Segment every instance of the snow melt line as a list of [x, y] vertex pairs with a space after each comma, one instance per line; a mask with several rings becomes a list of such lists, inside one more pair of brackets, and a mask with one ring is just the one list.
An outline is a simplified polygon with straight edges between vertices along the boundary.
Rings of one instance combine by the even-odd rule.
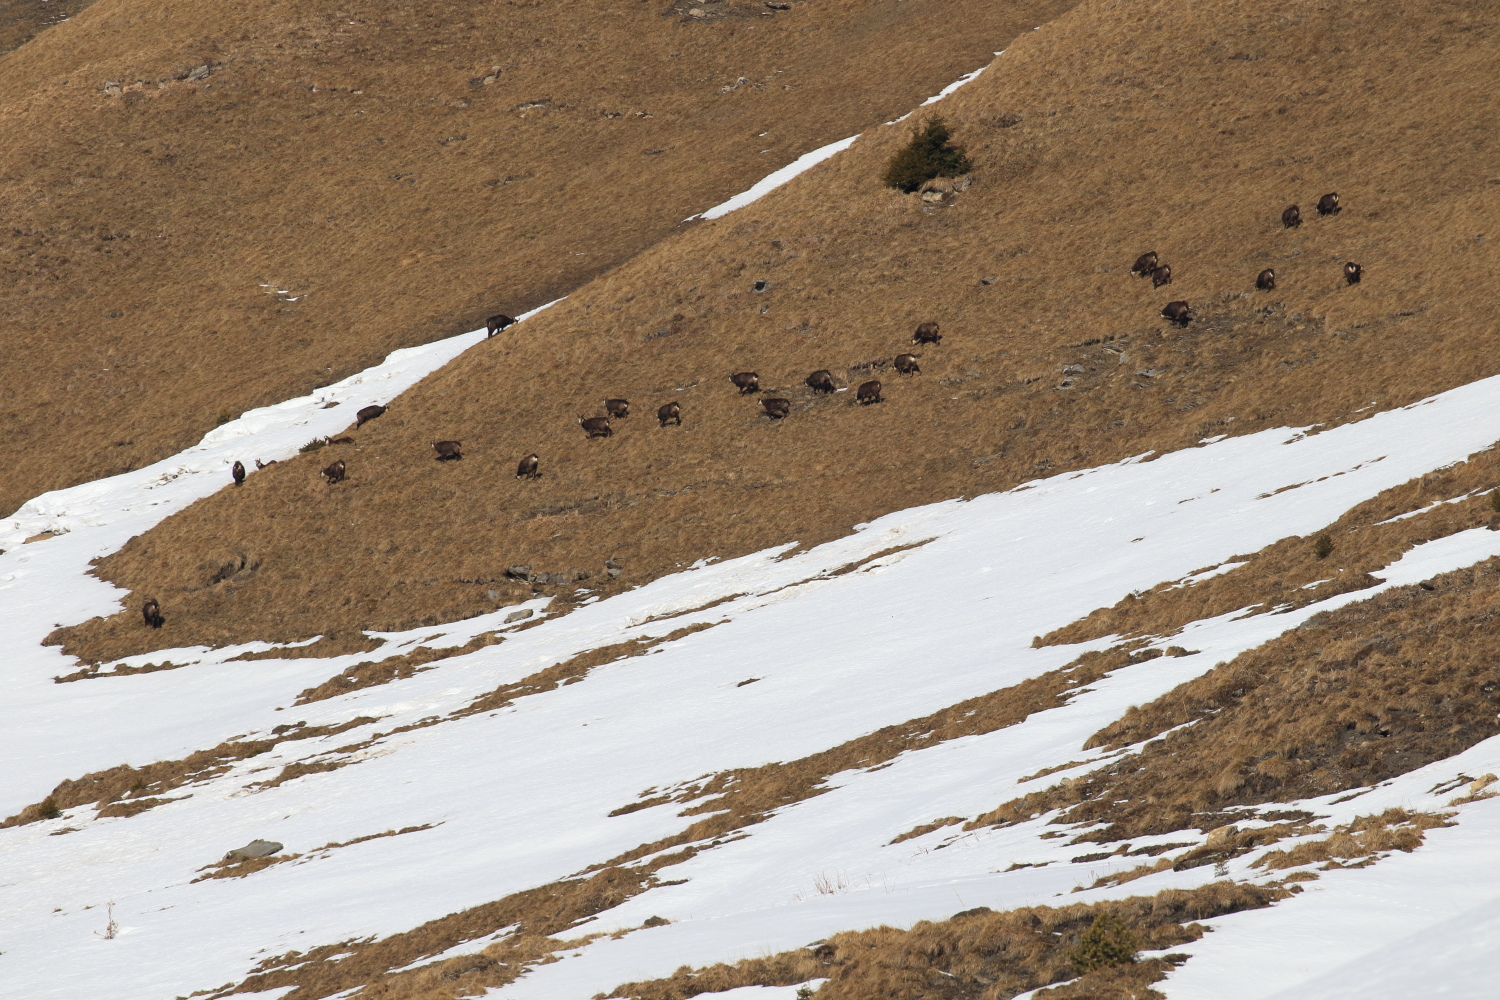
[[[755, 202], [818, 164], [851, 147], [861, 136], [857, 134], [813, 150], [763, 178], [747, 190], [712, 208], [687, 218], [685, 222], [716, 219]], [[988, 66], [981, 67], [962, 76], [922, 103], [919, 107], [926, 107], [939, 101], [979, 76]], [[911, 117], [909, 113], [884, 125], [893, 125]]]

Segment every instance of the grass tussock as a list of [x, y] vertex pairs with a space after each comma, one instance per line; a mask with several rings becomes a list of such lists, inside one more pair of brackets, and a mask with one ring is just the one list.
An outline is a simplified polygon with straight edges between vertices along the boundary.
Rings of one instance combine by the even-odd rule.
[[1300, 843], [1289, 849], [1268, 852], [1252, 864], [1273, 871], [1321, 863], [1323, 868], [1359, 867], [1377, 860], [1379, 856], [1393, 851], [1412, 852], [1424, 842], [1424, 830], [1455, 825], [1450, 820], [1451, 814], [1437, 815], [1394, 808], [1376, 816], [1361, 817], [1336, 829], [1328, 838]]
[[1284, 892], [1218, 882], [1192, 891], [1167, 890], [1156, 895], [1100, 904], [1028, 908], [996, 913], [981, 907], [942, 921], [921, 921], [907, 931], [887, 927], [838, 934], [812, 947], [734, 964], [682, 969], [666, 979], [622, 984], [607, 996], [635, 1000], [680, 1000], [748, 985], [788, 985], [816, 978], [828, 978], [816, 995], [822, 1000], [916, 1000], [933, 997], [1002, 1000], [1025, 991], [1083, 977], [1049, 996], [1059, 999], [1143, 996], [1150, 983], [1162, 977], [1180, 958], [1135, 962], [1136, 951], [1165, 949], [1198, 939], [1204, 930], [1193, 921], [1268, 905]]

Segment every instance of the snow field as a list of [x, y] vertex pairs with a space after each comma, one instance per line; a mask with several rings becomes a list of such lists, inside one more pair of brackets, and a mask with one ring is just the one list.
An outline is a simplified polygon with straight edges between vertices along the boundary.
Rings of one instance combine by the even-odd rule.
[[[327, 739], [286, 742], [215, 779], [170, 793], [184, 797], [128, 819], [91, 819], [92, 808], [0, 833], [0, 975], [25, 997], [167, 997], [238, 979], [266, 955], [407, 929], [426, 920], [569, 875], [690, 825], [674, 804], [607, 817], [651, 788], [672, 788], [724, 769], [792, 760], [1063, 665], [1090, 646], [1031, 649], [1030, 639], [1122, 597], [1326, 524], [1372, 495], [1488, 446], [1500, 432], [1498, 378], [1315, 435], [1276, 430], [1027, 484], [1011, 492], [890, 514], [838, 541], [788, 556], [785, 549], [704, 565], [581, 609], [398, 682], [294, 709], [290, 699], [359, 658], [225, 662], [231, 651], [175, 650], [153, 656], [188, 665], [177, 670], [53, 685], [66, 666], [20, 601], [3, 604], [14, 694], [0, 708], [7, 813], [40, 798], [59, 780], [126, 761], [140, 765], [296, 720], [323, 726], [366, 715], [380, 720]], [[1170, 641], [1202, 652], [1130, 666], [1019, 725], [904, 755], [888, 767], [831, 776], [828, 790], [665, 873], [686, 884], [655, 888], [579, 927], [579, 933], [636, 927], [653, 914], [676, 922], [592, 944], [496, 993], [502, 997], [577, 998], [676, 969], [804, 945], [839, 930], [944, 917], [961, 908], [1079, 901], [1203, 883], [1207, 869], [1164, 873], [1110, 890], [1071, 892], [1130, 862], [1068, 864], [1077, 847], [1038, 838], [1049, 816], [1005, 830], [943, 830], [887, 847], [898, 833], [946, 815], [972, 816], [1064, 774], [1018, 788], [1025, 774], [1090, 756], [1079, 747], [1106, 721], [1321, 611], [1371, 594], [1366, 590], [1288, 613], [1201, 621]], [[84, 614], [110, 611], [106, 585], [82, 576], [88, 560], [177, 506], [138, 508], [141, 486], [123, 476], [112, 508], [109, 482], [90, 485], [76, 511], [54, 493], [50, 514], [69, 534], [0, 555], [0, 571], [24, 554], [10, 585], [63, 595], [85, 590]], [[358, 752], [352, 765], [258, 790], [288, 762], [338, 758], [330, 751], [466, 705], [475, 697], [588, 649], [702, 622], [714, 627], [592, 671], [585, 682], [518, 699], [510, 708], [389, 736]], [[1500, 552], [1500, 532], [1465, 532], [1414, 548], [1382, 574], [1393, 587]], [[238, 879], [191, 882], [200, 867], [255, 836], [279, 841], [305, 857]], [[381, 655], [420, 644], [453, 645], [501, 626], [511, 611], [391, 636]], [[1311, 911], [1312, 890], [1274, 909], [1225, 919], [1231, 929]], [[294, 449], [310, 427], [288, 421], [255, 438]], [[432, 828], [318, 853], [322, 845], [425, 823]], [[1396, 860], [1312, 884], [1363, 886]], [[1306, 955], [1306, 980], [1333, 968], [1336, 948]], [[214, 481], [196, 473], [158, 486], [188, 496]], [[196, 459], [221, 478], [228, 454]], [[110, 901], [121, 931], [102, 939]], [[1192, 962], [1171, 981], [1192, 988]], [[1372, 793], [1349, 807], [1378, 812]], [[1015, 860], [1046, 866], [1003, 872]]]

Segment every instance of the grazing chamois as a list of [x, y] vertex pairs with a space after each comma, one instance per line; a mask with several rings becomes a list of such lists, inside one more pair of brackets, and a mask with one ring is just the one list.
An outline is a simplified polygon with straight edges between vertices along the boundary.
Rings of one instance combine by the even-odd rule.
[[871, 380], [863, 383], [858, 387], [856, 397], [859, 404], [864, 405], [882, 402], [881, 391], [881, 383], [877, 380]]
[[1162, 317], [1179, 326], [1186, 327], [1192, 318], [1188, 302], [1183, 300], [1176, 300], [1166, 304], [1159, 313]]
[[455, 440], [431, 441], [432, 447], [436, 453], [438, 461], [462, 460], [461, 442]]
[[1358, 263], [1352, 262], [1346, 262], [1343, 268], [1344, 277], [1348, 285], [1360, 283], [1362, 276], [1362, 267]]
[[1153, 288], [1157, 288], [1171, 284], [1172, 280], [1171, 269], [1169, 265], [1162, 265], [1153, 269], [1150, 276], [1153, 284]]
[[1148, 277], [1158, 264], [1158, 254], [1153, 250], [1142, 254], [1137, 258], [1131, 269], [1131, 274], [1141, 278]]
[[331, 484], [340, 482], [345, 479], [346, 471], [345, 461], [341, 459], [331, 464], [320, 473]]
[[235, 486], [242, 485], [246, 477], [246, 470], [242, 462], [237, 460], [233, 464], [231, 472]]
[[514, 324], [517, 321], [512, 317], [505, 314], [497, 314], [486, 319], [487, 339], [492, 337], [497, 333]]
[[924, 322], [917, 327], [913, 335], [911, 342], [915, 344], [939, 344], [941, 340], [938, 323], [933, 322]]
[[664, 427], [671, 423], [681, 427], [682, 422], [679, 403], [672, 401], [664, 404], [658, 408], [657, 413], [660, 427]]
[[1255, 285], [1256, 289], [1266, 291], [1274, 290], [1276, 284], [1275, 273], [1273, 269], [1268, 268], [1261, 271], [1257, 276], [1255, 280]]
[[361, 408], [356, 414], [356, 430], [364, 424], [379, 417], [385, 413], [387, 409], [385, 406], [377, 405], [372, 405]]
[[757, 392], [760, 388], [757, 373], [750, 371], [743, 371], [729, 375], [730, 380], [739, 390], [741, 395]]
[[612, 435], [612, 431], [608, 417], [578, 417], [579, 426], [586, 432], [588, 439], [601, 438], [606, 438]]
[[1281, 220], [1284, 228], [1295, 228], [1301, 225], [1300, 207], [1294, 204], [1287, 207], [1283, 212], [1281, 216]]
[[1341, 206], [1339, 202], [1339, 197], [1337, 193], [1331, 192], [1321, 196], [1318, 201], [1316, 206], [1319, 216], [1337, 215], [1341, 210]]
[[277, 460], [271, 460], [267, 462], [262, 462], [258, 457], [255, 461], [256, 468], [259, 470], [263, 469], [272, 465], [277, 464]]
[[920, 369], [917, 359], [918, 356], [908, 353], [896, 356], [894, 360], [894, 365], [898, 372], [905, 375], [920, 374]]
[[355, 439], [353, 437], [345, 436], [334, 438], [325, 436], [324, 438], [326, 445], [353, 444]]
[[164, 617], [161, 613], [158, 601], [154, 598], [148, 598], [142, 607], [142, 613], [145, 625], [150, 628], [157, 629], [161, 628], [164, 623]]
[[628, 417], [629, 409], [629, 401], [625, 399], [617, 398], [604, 399], [604, 407], [608, 416], [612, 418], [622, 419]]
[[789, 400], [782, 398], [763, 398], [762, 403], [765, 414], [772, 419], [781, 419], [790, 414], [791, 404]]
[[809, 374], [804, 383], [816, 393], [835, 393], [836, 387], [831, 372], [827, 370], [818, 370]]
[[534, 480], [540, 477], [538, 456], [534, 453], [522, 459], [517, 467], [516, 478]]

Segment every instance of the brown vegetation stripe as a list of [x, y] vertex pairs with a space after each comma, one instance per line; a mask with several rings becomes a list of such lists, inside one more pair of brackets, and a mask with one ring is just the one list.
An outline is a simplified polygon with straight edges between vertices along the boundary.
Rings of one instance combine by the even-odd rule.
[[[1376, 573], [1416, 545], [1476, 527], [1500, 528], [1500, 452], [1490, 449], [1472, 456], [1469, 460], [1393, 487], [1345, 512], [1336, 522], [1307, 536], [1286, 538], [1253, 554], [1235, 555], [1225, 562], [1245, 564], [1230, 571], [1184, 587], [1171, 581], [1102, 609], [1038, 639], [1035, 645], [1070, 644], [1096, 640], [1108, 636], [1171, 636], [1187, 624], [1251, 607], [1259, 613], [1296, 609], [1341, 594], [1377, 586]], [[1326, 535], [1330, 549], [1320, 558], [1317, 540]], [[1380, 523], [1397, 516], [1421, 512], [1387, 524]]]
[[378, 720], [362, 716], [337, 725], [310, 727], [298, 722], [281, 728], [268, 739], [226, 742], [208, 750], [197, 751], [181, 759], [155, 762], [138, 768], [127, 764], [60, 782], [41, 802], [30, 805], [0, 823], [0, 829], [56, 817], [60, 811], [91, 803], [98, 803], [98, 816], [131, 816], [172, 799], [156, 797], [184, 785], [208, 780], [230, 769], [235, 762], [265, 753], [279, 743], [334, 735]]
[[[702, 20], [666, 4], [623, 0], [437, 0], [407, 5], [357, 0], [332, 8], [274, 0], [162, 5], [155, 0], [116, 0], [91, 6], [0, 58], [0, 315], [5, 315], [0, 391], [0, 515], [43, 491], [139, 467], [183, 450], [224, 418], [305, 393], [368, 367], [391, 350], [478, 328], [497, 311], [513, 315], [569, 292], [682, 227], [682, 219], [722, 201], [805, 152], [893, 117], [987, 60], [1013, 36], [1064, 11], [1074, 0], [799, 3], [780, 13], [746, 0], [727, 0]], [[534, 333], [526, 323], [497, 334], [493, 349]], [[0, 12], [32, 10], [36, 0], [2, 0]], [[28, 34], [0, 29], [0, 48]], [[73, 14], [81, 0], [46, 4]]]
[[[163, 602], [167, 627], [148, 631], [134, 610], [57, 635], [85, 659], [252, 638], [286, 641], [334, 630], [453, 620], [502, 605], [468, 580], [499, 576], [508, 564], [595, 569], [613, 555], [624, 573], [597, 586], [600, 595], [642, 583], [703, 557], [728, 557], [795, 540], [814, 545], [893, 509], [1007, 488], [1036, 475], [1193, 445], [1210, 435], [1353, 420], [1500, 371], [1491, 343], [1497, 291], [1472, 275], [1500, 270], [1499, 239], [1475, 239], [1500, 205], [1493, 165], [1500, 142], [1500, 111], [1481, 84], [1500, 55], [1500, 28], [1457, 0], [1383, 0], [1326, 11], [1290, 0], [1244, 5], [1155, 0], [1113, 6], [1096, 0], [1015, 41], [986, 73], [938, 104], [975, 166], [972, 186], [935, 204], [881, 186], [882, 167], [922, 118], [868, 132], [847, 151], [744, 210], [678, 234], [633, 258], [527, 324], [474, 348], [400, 398], [346, 448], [349, 478], [334, 489], [320, 481], [318, 455], [283, 462], [178, 514], [100, 563], [101, 576]], [[681, 403], [682, 428], [630, 417], [607, 440], [587, 440], [576, 419], [609, 398]], [[1173, 266], [1172, 295], [1191, 302], [1195, 319], [1180, 329], [1157, 316], [1165, 296], [1128, 272], [1147, 247]], [[881, 378], [885, 403], [860, 408], [849, 393], [817, 394], [802, 381], [821, 368], [846, 385]], [[922, 321], [940, 322], [943, 342], [920, 348], [921, 375], [899, 376], [890, 366]], [[1282, 229], [1280, 208], [1338, 189], [1343, 212]], [[208, 585], [210, 562], [241, 551], [262, 563], [251, 581]], [[464, 462], [433, 463], [429, 441], [450, 436], [465, 441]], [[539, 481], [515, 479], [517, 458], [536, 452], [547, 472]], [[785, 420], [762, 417], [758, 394], [792, 400]], [[741, 397], [727, 376], [754, 369], [764, 391]], [[1270, 262], [1279, 274], [1274, 292], [1255, 291], [1252, 280]], [[1345, 286], [1341, 260], [1362, 260], [1364, 281]], [[1307, 37], [1324, 39], [1316, 59], [1307, 58]]]
[[[921, 921], [907, 931], [888, 927], [838, 934], [810, 948], [704, 968], [684, 968], [666, 979], [622, 984], [607, 996], [643, 1000], [680, 1000], [748, 985], [789, 985], [823, 977], [828, 980], [816, 992], [822, 1000], [1005, 1000], [1023, 992], [1076, 978], [1081, 937], [1104, 915], [1117, 917], [1136, 950], [1160, 950], [1199, 939], [1205, 929], [1195, 921], [1268, 905], [1289, 891], [1222, 882], [1189, 891], [1169, 890], [1150, 896], [1087, 905], [1032, 907], [996, 913], [982, 906], [941, 921]], [[1062, 987], [1039, 994], [1052, 1000], [1124, 1000], [1161, 995], [1145, 989], [1187, 956], [1105, 965]]]
[[1500, 731], [1496, 716], [1500, 703], [1500, 587], [1500, 557], [1435, 577], [1421, 586], [1404, 586], [1311, 618], [1301, 626], [1127, 713], [1095, 735], [1087, 746], [1116, 748], [1151, 740], [1144, 747], [1089, 774], [1012, 801], [972, 821], [970, 826], [1021, 821], [1052, 809], [1062, 810], [1057, 823], [1101, 823], [1078, 839], [1104, 843], [1192, 828], [1208, 831], [1252, 813], [1255, 806], [1363, 788], [1454, 755]]
[[319, 856], [337, 849], [372, 840], [418, 832], [434, 828], [430, 823], [356, 837], [344, 842], [331, 842], [304, 854], [277, 854], [234, 861], [223, 860], [198, 869], [204, 873], [191, 881], [196, 882], [208, 879], [241, 878], [274, 865], [293, 861], [310, 856]]

